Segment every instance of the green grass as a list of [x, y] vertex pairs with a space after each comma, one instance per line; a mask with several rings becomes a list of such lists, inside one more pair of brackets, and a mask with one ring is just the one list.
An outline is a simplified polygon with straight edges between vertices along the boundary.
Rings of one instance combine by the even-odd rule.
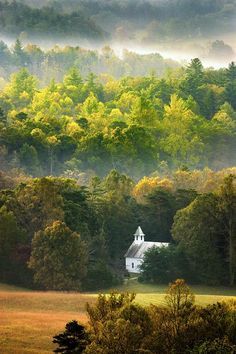
[[[130, 278], [117, 290], [122, 291], [126, 291], [133, 292], [137, 294], [136, 299], [137, 302], [143, 305], [156, 304], [154, 305], [164, 304], [164, 298], [168, 285], [162, 285], [142, 284], [137, 281], [137, 278]], [[226, 301], [232, 299], [236, 299], [236, 288], [220, 287], [198, 286], [190, 286], [191, 289], [196, 296], [195, 299], [197, 304], [202, 306], [213, 303], [221, 301]]]
[[[85, 306], [87, 302], [91, 303], [95, 301], [96, 297], [96, 293], [78, 293], [33, 291], [3, 284], [0, 284], [0, 353], [9, 354], [45, 354], [51, 353], [54, 347], [52, 343], [52, 336], [63, 330], [66, 323], [70, 320], [75, 319], [85, 323], [87, 320]], [[121, 291], [136, 292], [136, 300], [141, 305], [157, 304], [163, 304], [167, 285], [150, 285], [137, 283], [137, 279], [130, 279], [116, 290]], [[220, 301], [226, 301], [232, 298], [236, 299], [236, 288], [212, 287], [195, 286], [191, 288], [196, 295], [196, 303], [200, 305], [204, 305]]]
[[[168, 285], [160, 285], [146, 284], [140, 283], [137, 281], [137, 277], [133, 277], [133, 278], [126, 279], [123, 285], [119, 287], [120, 292], [121, 291], [132, 291], [138, 294], [139, 293], [150, 293], [148, 294], [155, 293], [162, 294], [166, 292]], [[208, 295], [234, 296], [236, 296], [236, 287], [232, 288], [228, 287], [221, 287], [205, 286], [193, 285], [195, 286], [190, 286], [190, 287], [195, 294]]]

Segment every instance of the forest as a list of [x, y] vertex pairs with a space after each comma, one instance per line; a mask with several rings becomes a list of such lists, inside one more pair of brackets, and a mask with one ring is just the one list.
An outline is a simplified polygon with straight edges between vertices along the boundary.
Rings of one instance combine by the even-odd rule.
[[236, 280], [235, 247], [235, 203], [236, 199], [235, 168], [214, 172], [208, 169], [191, 171], [179, 170], [169, 177], [144, 177], [137, 183], [127, 176], [112, 170], [105, 178], [93, 177], [87, 186], [80, 184], [78, 180], [64, 177], [54, 177], [32, 178], [12, 170], [10, 175], [0, 173], [0, 248], [1, 282], [22, 285], [38, 289], [69, 290], [91, 290], [102, 289], [120, 284], [125, 276], [124, 263], [124, 255], [133, 240], [133, 235], [137, 225], [141, 224], [150, 241], [172, 242], [168, 249], [153, 249], [145, 255], [140, 281], [161, 284], [183, 277], [193, 284], [222, 285], [234, 285]]
[[189, 0], [173, 0], [165, 1], [161, 0], [157, 1], [150, 0], [140, 1], [95, 1], [85, 0], [81, 1], [73, 0], [68, 1], [62, 0], [44, 0], [39, 2], [32, 0], [23, 0], [16, 2], [0, 2], [4, 16], [4, 20], [1, 24], [1, 29], [9, 34], [19, 34], [23, 31], [32, 37], [32, 34], [43, 35], [49, 33], [51, 37], [59, 34], [90, 38], [99, 39], [112, 37], [114, 39], [124, 40], [131, 39], [143, 41], [163, 41], [183, 38], [187, 39], [190, 37], [195, 38], [207, 36], [209, 38], [213, 35], [232, 32], [235, 28], [234, 22], [236, 11], [235, 0], [203, 0], [199, 1]]
[[11, 2], [1, 1], [0, 4], [0, 30], [1, 34], [11, 37], [18, 36], [23, 32], [30, 36], [45, 36], [50, 34], [56, 37], [65, 36], [72, 36], [77, 34], [78, 38], [82, 38], [86, 37], [92, 39], [101, 39], [105, 36], [105, 32], [90, 19], [79, 12], [74, 12], [70, 14], [62, 13], [54, 8], [52, 7], [44, 7], [40, 9], [33, 8], [16, 1]]
[[[0, 189], [1, 281], [43, 289], [65, 290], [100, 289], [120, 283], [124, 276], [124, 254], [132, 241], [135, 229], [140, 223], [151, 241], [168, 241], [172, 245], [166, 250], [154, 250], [146, 254], [140, 281], [158, 283], [165, 283], [181, 277], [193, 283], [235, 285], [235, 204], [236, 98], [236, 67], [233, 61], [226, 69], [205, 68], [197, 57], [184, 67], [168, 67], [159, 74], [153, 70], [144, 76], [138, 73], [145, 60], [155, 62], [154, 57], [127, 54], [137, 65], [135, 75], [85, 72], [80, 71], [82, 64], [77, 62], [73, 54], [74, 48], [46, 53], [33, 46], [30, 55], [18, 39], [12, 51], [5, 47], [1, 53], [8, 58], [2, 68], [2, 89], [0, 93]], [[43, 59], [55, 57], [63, 69], [57, 77], [46, 82], [40, 70], [50, 69], [50, 65], [43, 66]], [[110, 48], [104, 48], [102, 59], [115, 71], [126, 65], [125, 59], [117, 61]], [[92, 57], [91, 65], [97, 62], [92, 52], [86, 51], [86, 58]], [[41, 58], [36, 66], [35, 54]], [[65, 60], [72, 53], [72, 62]], [[37, 76], [32, 71], [32, 67], [36, 67]]]
[[[234, 93], [236, 85], [236, 65], [232, 62], [227, 69], [204, 69], [200, 60], [196, 58], [186, 68], [167, 69], [164, 77], [160, 77], [153, 72], [146, 76], [123, 76], [119, 79], [107, 74], [96, 75], [91, 72], [82, 77], [78, 67], [72, 66], [63, 77], [61, 81], [51, 80], [48, 85], [43, 85], [42, 78], [31, 74], [27, 68], [21, 68], [10, 76], [9, 80], [3, 80], [3, 88], [0, 94], [0, 105], [1, 109], [0, 120], [1, 128], [0, 135], [1, 165], [6, 169], [22, 168], [25, 172], [33, 176], [55, 175], [76, 176], [82, 173], [104, 177], [113, 168], [136, 179], [152, 173], [177, 169], [181, 167], [202, 169], [206, 166], [216, 170], [235, 165], [235, 152], [236, 148], [235, 133], [235, 117], [236, 101]], [[21, 51], [20, 42], [17, 42], [13, 59], [23, 60], [25, 52]]]

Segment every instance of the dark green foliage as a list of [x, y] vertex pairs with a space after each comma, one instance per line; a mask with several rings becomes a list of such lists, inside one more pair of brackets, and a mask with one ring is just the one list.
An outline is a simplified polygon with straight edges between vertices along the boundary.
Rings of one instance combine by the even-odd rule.
[[7, 118], [2, 108], [0, 106], [0, 124], [4, 124], [5, 125], [7, 121]]
[[7, 210], [6, 206], [2, 206], [0, 209], [0, 269], [1, 267], [0, 280], [2, 282], [11, 282], [17, 284], [32, 285], [29, 279], [27, 283], [27, 277], [30, 277], [30, 273], [27, 269], [27, 264], [26, 264], [29, 259], [30, 253], [30, 249], [28, 246], [28, 240], [25, 231], [20, 228], [14, 215], [13, 212]]
[[[234, 253], [235, 233], [235, 184], [233, 175], [229, 175], [217, 192], [197, 194], [194, 190], [184, 190], [168, 191], [171, 181], [164, 179], [163, 187], [153, 187], [144, 199], [144, 204], [139, 205], [133, 194], [134, 182], [127, 176], [113, 169], [103, 180], [96, 177], [92, 178], [88, 187], [80, 187], [74, 179], [49, 177], [31, 179], [24, 176], [21, 184], [16, 187], [17, 181], [12, 177], [7, 179], [4, 173], [0, 174], [0, 185], [2, 189], [0, 196], [1, 217], [0, 222], [2, 249], [0, 260], [2, 267], [2, 280], [32, 284], [32, 274], [27, 269], [29, 258], [35, 253], [37, 260], [33, 268], [35, 276], [39, 269], [41, 286], [49, 288], [74, 288], [75, 285], [88, 290], [107, 288], [118, 284], [124, 272], [124, 255], [133, 240], [133, 234], [138, 224], [141, 224], [149, 240], [158, 241], [174, 241], [170, 238], [171, 228], [175, 243], [167, 248], [153, 249], [146, 254], [142, 269], [141, 281], [157, 283], [167, 283], [177, 277], [184, 277], [190, 281], [208, 284], [235, 284], [235, 257]], [[199, 178], [199, 172], [178, 171], [180, 186], [193, 186], [194, 178]], [[88, 253], [86, 262], [79, 265], [78, 245], [81, 244], [81, 251], [87, 249], [82, 258]], [[145, 178], [136, 197], [143, 192], [141, 187], [153, 182], [153, 179]], [[31, 250], [31, 242], [35, 235], [37, 245]], [[77, 237], [78, 244], [73, 243], [78, 232], [81, 236], [81, 240]], [[61, 279], [59, 273], [63, 274], [69, 265], [70, 269]], [[75, 280], [75, 278], [81, 271], [84, 275]], [[15, 268], [22, 270], [15, 275]], [[71, 272], [72, 278], [65, 280]], [[69, 242], [64, 236], [72, 237]], [[59, 249], [53, 250], [56, 243]], [[62, 255], [60, 248], [66, 250]], [[45, 242], [51, 238], [51, 243]], [[52, 277], [58, 280], [52, 282]], [[42, 259], [47, 260], [43, 265]], [[13, 188], [5, 191], [4, 188]], [[44, 273], [44, 265], [47, 269]]]
[[[85, 0], [79, 3], [79, 14], [83, 13], [92, 18], [110, 33], [113, 39], [119, 39], [124, 40], [137, 38], [140, 30], [140, 26], [142, 26], [142, 44], [151, 43], [157, 38], [163, 41], [169, 41], [178, 38], [194, 39], [205, 38], [216, 38], [217, 33], [221, 37], [234, 29], [233, 23], [235, 12], [235, 5], [234, 1], [224, 0], [219, 1], [205, 0], [200, 0], [196, 2], [193, 0], [184, 0], [150, 1], [133, 1], [121, 2], [117, 0], [110, 1], [100, 0], [89, 1]], [[52, 3], [57, 11], [57, 13], [59, 9], [61, 13], [72, 13], [76, 11], [78, 16], [78, 2], [74, 0], [67, 1], [63, 0], [56, 2], [40, 1], [40, 6], [47, 6]], [[23, 0], [22, 2], [35, 6], [39, 6], [36, 0]], [[129, 30], [124, 27], [124, 23], [129, 23]], [[52, 16], [48, 20], [49, 24], [51, 19]], [[74, 19], [72, 14], [70, 18]]]
[[34, 277], [35, 283], [46, 289], [63, 290], [76, 290], [80, 289], [82, 280], [85, 278], [87, 271], [87, 266], [88, 258], [86, 245], [80, 238], [79, 234], [71, 231], [63, 222], [56, 221], [50, 226], [48, 226], [45, 230], [37, 232], [32, 241], [32, 249], [29, 266], [34, 272]]
[[39, 162], [37, 150], [36, 151], [35, 147], [31, 146], [26, 143], [20, 148], [19, 155], [20, 161], [22, 165], [29, 173], [30, 174], [34, 176], [40, 175], [40, 164]]
[[58, 348], [54, 350], [55, 353], [72, 354], [82, 354], [89, 342], [89, 337], [86, 331], [84, 326], [80, 325], [76, 320], [69, 322], [66, 324], [65, 331], [53, 337], [53, 343], [57, 344]]
[[185, 279], [191, 279], [192, 283], [194, 280], [194, 275], [189, 272], [189, 265], [185, 255], [183, 251], [178, 247], [172, 245], [166, 248], [153, 248], [146, 252], [144, 257], [144, 261], [141, 266], [141, 274], [138, 281], [159, 284], [165, 284], [170, 282], [177, 278], [181, 277], [185, 277]]
[[[21, 3], [15, 2], [0, 2], [0, 21], [1, 25], [0, 27], [1, 31], [10, 34], [18, 35], [22, 32], [25, 31], [35, 35], [44, 35], [53, 34], [58, 36], [62, 34], [67, 35], [74, 35], [76, 34], [81, 37], [94, 38], [101, 39], [105, 33], [93, 21], [86, 18], [84, 14], [80, 12], [74, 12], [70, 14], [62, 14], [52, 7], [44, 7], [40, 9], [35, 9]], [[20, 45], [17, 44], [16, 49], [16, 53], [20, 49]]]
[[226, 72], [226, 80], [225, 97], [226, 101], [230, 103], [233, 108], [236, 109], [236, 100], [235, 96], [236, 82], [236, 66], [234, 62], [232, 62]]
[[198, 197], [186, 208], [177, 212], [172, 229], [173, 239], [181, 243], [180, 244], [188, 258], [191, 273], [197, 275], [197, 281], [207, 283], [211, 282], [216, 284], [222, 282], [226, 275], [224, 269], [226, 269], [225, 257], [222, 249], [224, 232], [222, 222], [218, 217], [217, 200], [216, 196], [207, 194]]
[[188, 207], [177, 212], [174, 219], [174, 223], [172, 228], [172, 232], [174, 240], [178, 241], [185, 253], [187, 257], [191, 271], [198, 276], [198, 282], [213, 283], [222, 283], [224, 280], [234, 285], [235, 273], [235, 209], [236, 201], [234, 176], [228, 176], [222, 185], [219, 193], [204, 194], [196, 198]]
[[175, 214], [175, 199], [173, 193], [172, 193], [161, 188], [158, 188], [151, 193], [147, 197], [147, 204], [143, 207], [143, 212], [145, 216], [144, 219], [144, 225], [147, 232], [150, 236], [151, 240], [158, 240], [164, 242], [169, 242], [171, 238], [170, 229], [173, 222], [173, 218]]
[[194, 354], [227, 354], [235, 354], [236, 352], [236, 345], [231, 344], [228, 340], [227, 337], [218, 339], [219, 338], [217, 338], [213, 340], [208, 340], [199, 345], [196, 346], [191, 353]]
[[87, 291], [91, 291], [100, 290], [108, 288], [114, 288], [121, 283], [121, 281], [108, 267], [105, 262], [100, 261], [98, 264], [98, 262], [93, 264], [93, 263], [89, 266], [88, 271], [86, 278], [83, 283], [83, 289]]

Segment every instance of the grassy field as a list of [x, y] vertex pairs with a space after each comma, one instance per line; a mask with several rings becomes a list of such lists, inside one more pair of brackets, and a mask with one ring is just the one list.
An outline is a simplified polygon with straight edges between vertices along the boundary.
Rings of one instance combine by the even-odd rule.
[[[0, 284], [0, 353], [9, 354], [22, 354], [27, 353], [42, 354], [51, 353], [54, 347], [52, 343], [52, 336], [62, 330], [69, 320], [75, 319], [85, 323], [86, 317], [85, 306], [86, 302], [94, 302], [96, 298], [96, 294], [85, 294], [54, 292], [44, 292], [32, 291], [2, 284]], [[135, 279], [131, 279], [118, 289], [120, 291], [127, 291], [137, 293], [136, 301], [141, 304], [146, 305], [151, 303], [156, 304], [160, 304], [164, 303], [164, 294], [167, 286], [155, 286], [139, 284]], [[232, 298], [236, 298], [236, 289], [205, 287], [191, 287], [196, 295], [196, 302], [203, 305]]]

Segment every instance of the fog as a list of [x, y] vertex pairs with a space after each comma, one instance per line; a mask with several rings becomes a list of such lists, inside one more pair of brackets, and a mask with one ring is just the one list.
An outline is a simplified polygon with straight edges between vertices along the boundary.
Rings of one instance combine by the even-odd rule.
[[1, 39], [9, 45], [13, 44], [18, 36], [24, 45], [35, 43], [45, 50], [57, 45], [62, 46], [77, 46], [94, 50], [99, 50], [106, 45], [110, 46], [118, 56], [122, 57], [123, 50], [128, 49], [140, 54], [159, 53], [165, 58], [170, 58], [181, 63], [187, 62], [194, 57], [199, 57], [206, 67], [211, 66], [218, 68], [222, 66], [227, 66], [229, 62], [235, 60], [236, 46], [236, 40], [234, 35], [236, 27], [236, 0], [125, 0], [121, 1], [115, 0], [47, 0], [38, 1], [34, 0], [20, 0], [13, 4], [0, 2], [4, 8], [0, 10], [0, 27]]

